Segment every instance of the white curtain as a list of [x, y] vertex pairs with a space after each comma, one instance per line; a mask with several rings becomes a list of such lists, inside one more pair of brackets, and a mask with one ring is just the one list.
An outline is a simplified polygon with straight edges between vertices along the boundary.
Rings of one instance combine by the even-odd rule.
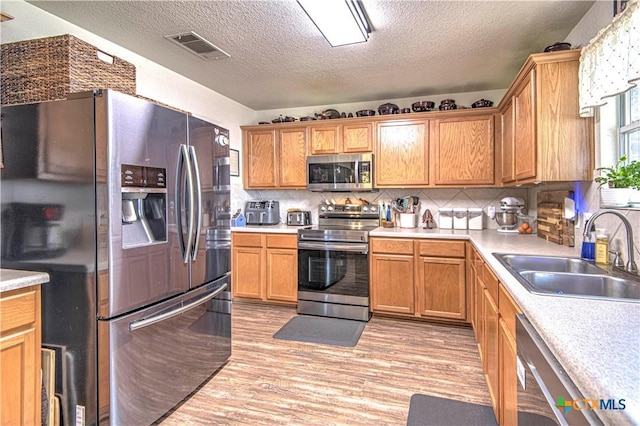
[[627, 5], [624, 11], [615, 17], [612, 23], [598, 33], [581, 52], [579, 76], [579, 88], [580, 116], [589, 117], [594, 115], [594, 108], [607, 102], [606, 98], [615, 96], [626, 91], [637, 84], [640, 79], [640, 0], [631, 0]]

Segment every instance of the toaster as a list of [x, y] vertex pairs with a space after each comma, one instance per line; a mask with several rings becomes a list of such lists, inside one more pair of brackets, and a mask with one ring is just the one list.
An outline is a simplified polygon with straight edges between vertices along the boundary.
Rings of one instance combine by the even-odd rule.
[[247, 201], [245, 207], [246, 225], [274, 225], [279, 224], [280, 220], [279, 201]]
[[294, 226], [302, 226], [311, 225], [311, 211], [291, 211], [287, 213], [287, 225]]

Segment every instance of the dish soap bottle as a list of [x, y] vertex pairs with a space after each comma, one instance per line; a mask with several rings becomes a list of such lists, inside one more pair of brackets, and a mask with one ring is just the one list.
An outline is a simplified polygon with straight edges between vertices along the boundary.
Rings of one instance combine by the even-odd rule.
[[603, 264], [605, 265], [609, 263], [609, 246], [608, 237], [606, 232], [607, 230], [603, 228], [598, 228], [596, 231], [595, 256], [595, 262], [599, 264]]

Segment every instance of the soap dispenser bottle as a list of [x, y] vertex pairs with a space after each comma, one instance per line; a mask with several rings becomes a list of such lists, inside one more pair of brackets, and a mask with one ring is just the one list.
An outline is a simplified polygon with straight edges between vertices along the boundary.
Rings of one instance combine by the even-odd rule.
[[609, 245], [608, 236], [606, 232], [607, 230], [603, 228], [598, 228], [596, 231], [595, 257], [595, 262], [599, 264], [603, 264], [605, 265], [609, 263]]

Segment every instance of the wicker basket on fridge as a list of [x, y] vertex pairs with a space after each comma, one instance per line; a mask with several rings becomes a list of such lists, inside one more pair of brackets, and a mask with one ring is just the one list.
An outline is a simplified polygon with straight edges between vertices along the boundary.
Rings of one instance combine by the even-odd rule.
[[21, 104], [64, 99], [71, 93], [97, 89], [112, 89], [132, 95], [136, 94], [136, 71], [135, 66], [123, 60], [100, 51], [95, 47], [71, 35], [59, 36], [1, 44], [1, 95], [0, 104], [4, 105]]

